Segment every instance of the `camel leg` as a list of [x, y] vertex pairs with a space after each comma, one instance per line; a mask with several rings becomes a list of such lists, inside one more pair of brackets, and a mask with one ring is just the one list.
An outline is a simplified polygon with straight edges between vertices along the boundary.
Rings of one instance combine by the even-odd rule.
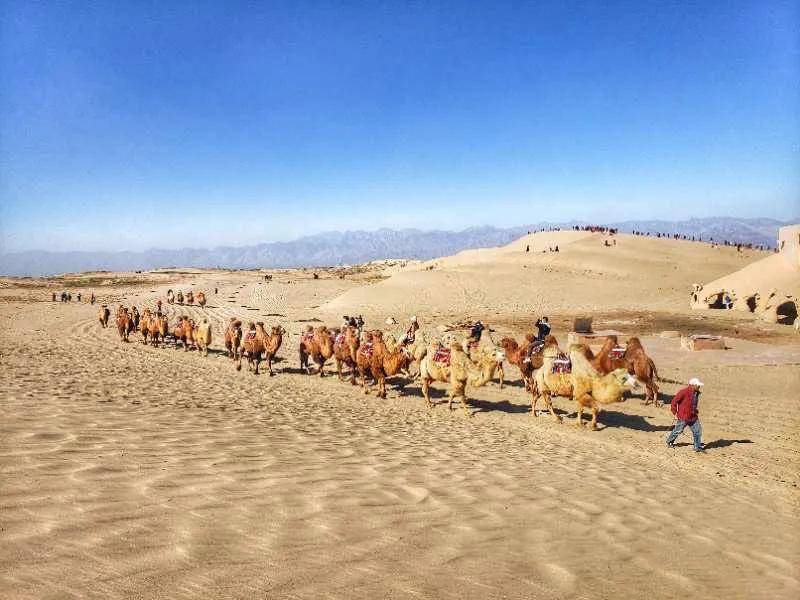
[[592, 413], [592, 418], [590, 424], [590, 428], [593, 430], [597, 430], [597, 421], [599, 413], [599, 410], [595, 404], [593, 403], [591, 407]]
[[337, 376], [340, 382], [343, 381], [342, 366], [342, 361], [336, 357], [335, 362], [336, 366]]
[[259, 375], [259, 367], [261, 359], [260, 354], [260, 352], [254, 359], [255, 369], [254, 373], [255, 375]]
[[429, 409], [433, 408], [433, 404], [430, 398], [429, 391], [430, 381], [424, 377], [422, 380], [422, 392], [426, 402], [427, 408]]
[[468, 418], [472, 417], [472, 413], [470, 411], [468, 407], [466, 396], [466, 392], [464, 391], [461, 395], [461, 401], [462, 407], [465, 413], [465, 414]]
[[579, 428], [582, 427], [582, 415], [584, 407], [583, 406], [580, 402], [578, 402], [577, 413], [577, 417], [576, 421], [575, 426]]
[[531, 415], [534, 417], [538, 416], [537, 415], [536, 411], [536, 407], [538, 400], [538, 394], [534, 391], [532, 390], [530, 391], [531, 395]]
[[555, 419], [558, 423], [562, 423], [563, 419], [555, 413], [552, 401], [552, 396], [546, 396], [546, 406], [550, 413]]
[[361, 377], [361, 382], [362, 390], [364, 395], [368, 395], [369, 391], [366, 384], [366, 370], [364, 369], [359, 369]]
[[501, 390], [503, 389], [504, 385], [504, 370], [502, 364], [499, 364], [498, 366], [499, 386]]
[[274, 376], [274, 373], [271, 364], [272, 359], [272, 355], [268, 353], [267, 352], [266, 357], [267, 365], [270, 377]]
[[357, 385], [356, 380], [356, 365], [351, 365], [351, 377], [350, 381], [353, 386]]

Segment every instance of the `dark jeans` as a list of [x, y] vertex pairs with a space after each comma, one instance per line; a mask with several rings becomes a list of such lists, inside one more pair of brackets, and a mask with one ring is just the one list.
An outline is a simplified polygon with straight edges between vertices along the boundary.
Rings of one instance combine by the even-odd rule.
[[667, 444], [672, 445], [680, 434], [683, 432], [684, 428], [688, 426], [691, 430], [693, 435], [693, 444], [695, 450], [700, 450], [702, 447], [701, 438], [702, 428], [699, 420], [695, 420], [694, 422], [690, 423], [678, 419], [672, 431], [667, 438]]

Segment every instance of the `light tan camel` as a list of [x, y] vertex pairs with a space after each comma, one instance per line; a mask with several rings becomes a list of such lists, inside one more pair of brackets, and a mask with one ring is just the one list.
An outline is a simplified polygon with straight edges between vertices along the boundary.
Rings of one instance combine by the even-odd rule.
[[193, 337], [199, 351], [202, 351], [203, 355], [207, 357], [209, 348], [212, 341], [212, 327], [205, 316], [200, 323], [195, 326], [193, 333]]
[[582, 345], [576, 344], [571, 347], [569, 355], [572, 365], [572, 371], [570, 375], [572, 383], [572, 398], [578, 403], [577, 411], [576, 426], [581, 428], [583, 410], [588, 407], [593, 412], [589, 427], [594, 430], [597, 428], [597, 419], [602, 406], [621, 401], [626, 388], [633, 387], [637, 384], [635, 377], [629, 374], [626, 368], [619, 368], [603, 375], [599, 374], [587, 357], [588, 348]]
[[100, 307], [98, 315], [99, 321], [103, 328], [107, 328], [110, 315], [110, 309], [105, 304]]

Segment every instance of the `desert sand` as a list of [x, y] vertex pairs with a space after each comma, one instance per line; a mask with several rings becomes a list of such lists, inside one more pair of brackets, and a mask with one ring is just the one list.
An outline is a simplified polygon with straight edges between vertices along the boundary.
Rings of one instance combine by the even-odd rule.
[[[274, 279], [265, 283], [262, 272], [197, 270], [81, 275], [49, 279], [5, 279], [0, 282], [0, 482], [0, 596], [7, 598], [753, 598], [796, 598], [800, 592], [800, 342], [792, 327], [766, 323], [736, 311], [691, 311], [688, 300], [691, 283], [713, 281], [765, 258], [763, 253], [623, 235], [608, 249], [599, 233], [537, 233], [506, 247], [471, 251], [433, 261], [334, 269], [270, 271]], [[700, 408], [706, 454], [693, 453], [688, 430], [671, 451], [663, 442], [674, 421], [668, 409], [643, 405], [639, 394], [601, 413], [599, 432], [573, 428], [575, 407], [568, 398], [554, 400], [565, 424], [534, 416], [514, 365], [505, 365], [509, 384], [501, 391], [496, 382], [469, 392], [472, 418], [446, 408], [443, 384], [435, 384], [437, 407], [426, 410], [417, 381], [392, 380], [388, 400], [364, 395], [346, 382], [297, 372], [299, 331], [308, 323], [338, 326], [342, 315], [360, 313], [373, 328], [394, 316], [401, 331], [413, 313], [431, 336], [446, 326], [480, 318], [493, 329], [492, 336], [523, 336], [540, 314], [548, 314], [563, 348], [573, 316], [594, 315], [595, 327], [639, 335], [662, 375], [661, 396], [666, 401], [693, 375], [706, 382]], [[142, 345], [139, 334], [122, 344], [114, 328], [102, 329], [87, 296], [94, 290], [100, 303], [152, 306], [169, 288], [207, 292], [207, 307], [165, 306], [171, 321], [179, 314], [210, 318], [215, 334], [210, 356]], [[231, 316], [283, 325], [288, 331], [274, 377], [237, 371], [222, 351], [222, 328]], [[728, 349], [691, 353], [657, 334], [663, 329], [725, 335]], [[83, 303], [50, 302], [51, 292], [82, 290]]]

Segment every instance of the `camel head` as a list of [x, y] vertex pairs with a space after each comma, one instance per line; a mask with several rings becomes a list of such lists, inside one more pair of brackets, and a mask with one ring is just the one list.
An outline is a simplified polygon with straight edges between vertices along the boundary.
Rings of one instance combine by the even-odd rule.
[[633, 390], [641, 387], [641, 384], [635, 376], [628, 373], [627, 369], [623, 368], [619, 368], [611, 372], [611, 374], [620, 386], [629, 388]]
[[511, 338], [505, 337], [500, 340], [500, 345], [506, 353], [509, 353], [517, 351], [519, 346], [515, 340]]

